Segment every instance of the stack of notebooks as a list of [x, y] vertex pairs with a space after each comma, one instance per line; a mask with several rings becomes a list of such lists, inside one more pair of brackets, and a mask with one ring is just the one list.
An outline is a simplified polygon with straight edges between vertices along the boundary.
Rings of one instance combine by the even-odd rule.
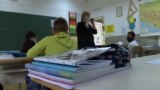
[[88, 59], [102, 54], [111, 48], [109, 47], [105, 47], [107, 48], [100, 48], [81, 50], [77, 50], [66, 52], [60, 55], [48, 56], [43, 56], [34, 58], [34, 60], [32, 63], [28, 64], [25, 65], [29, 72], [28, 75], [29, 77], [38, 79], [46, 82], [52, 84], [54, 84], [67, 89], [71, 89], [77, 86], [78, 86], [82, 83], [91, 80], [96, 79], [113, 71], [114, 69], [115, 71], [115, 66], [110, 64], [113, 61], [109, 60], [88, 60]]

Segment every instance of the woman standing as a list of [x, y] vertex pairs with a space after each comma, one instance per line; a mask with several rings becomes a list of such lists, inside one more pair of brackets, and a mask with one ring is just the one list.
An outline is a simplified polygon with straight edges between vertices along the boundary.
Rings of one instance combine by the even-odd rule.
[[78, 49], [80, 49], [90, 47], [94, 47], [95, 46], [93, 34], [97, 34], [97, 31], [94, 23], [94, 19], [90, 19], [90, 13], [86, 11], [84, 11], [81, 16], [81, 22], [79, 22], [76, 29], [77, 33], [78, 43]]

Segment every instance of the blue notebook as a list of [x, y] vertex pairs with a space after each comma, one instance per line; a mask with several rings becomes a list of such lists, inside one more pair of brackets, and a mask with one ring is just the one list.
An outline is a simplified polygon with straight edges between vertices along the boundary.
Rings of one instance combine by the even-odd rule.
[[73, 72], [75, 72], [80, 69], [80, 68], [73, 66], [64, 65], [58, 64], [48, 63], [44, 62], [34, 61], [31, 63], [34, 65], [36, 65], [44, 67], [56, 69], [61, 70]]
[[72, 72], [61, 70], [51, 68], [45, 67], [40, 66], [31, 64], [25, 64], [25, 68], [37, 71], [45, 73], [52, 75], [61, 77], [71, 79], [75, 78], [74, 77], [74, 73]]

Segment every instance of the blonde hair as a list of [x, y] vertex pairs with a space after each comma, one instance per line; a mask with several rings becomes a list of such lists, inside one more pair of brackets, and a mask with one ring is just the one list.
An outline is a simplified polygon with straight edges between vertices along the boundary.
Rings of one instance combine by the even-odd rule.
[[86, 11], [84, 11], [81, 15], [81, 21], [84, 21], [85, 16], [91, 17], [90, 16], [90, 12]]
[[53, 25], [54, 25], [53, 29], [57, 32], [67, 32], [68, 30], [68, 26], [67, 22], [64, 18], [60, 17], [56, 18], [56, 19]]

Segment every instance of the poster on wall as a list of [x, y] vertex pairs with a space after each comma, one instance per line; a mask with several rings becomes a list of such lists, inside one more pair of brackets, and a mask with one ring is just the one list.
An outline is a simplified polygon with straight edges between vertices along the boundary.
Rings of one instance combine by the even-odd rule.
[[131, 15], [128, 19], [129, 27], [130, 30], [134, 30], [136, 26], [135, 21], [136, 23], [136, 18], [135, 18], [132, 16]]
[[103, 26], [102, 28], [103, 24], [98, 22], [94, 22], [97, 30], [97, 34], [94, 35], [94, 39], [95, 45], [104, 45], [105, 43], [104, 39], [104, 35], [102, 34], [104, 34], [103, 30]]
[[70, 35], [76, 35], [76, 26], [77, 22], [76, 17], [76, 12], [69, 12], [69, 31]]
[[160, 0], [144, 0], [144, 2], [140, 4], [140, 18], [141, 30], [141, 34], [143, 35], [147, 34], [145, 35], [151, 35], [149, 34], [155, 35], [152, 33], [158, 34], [156, 33], [160, 33]]
[[105, 33], [114, 33], [115, 31], [115, 27], [112, 23], [112, 25], [106, 25], [105, 28]]

